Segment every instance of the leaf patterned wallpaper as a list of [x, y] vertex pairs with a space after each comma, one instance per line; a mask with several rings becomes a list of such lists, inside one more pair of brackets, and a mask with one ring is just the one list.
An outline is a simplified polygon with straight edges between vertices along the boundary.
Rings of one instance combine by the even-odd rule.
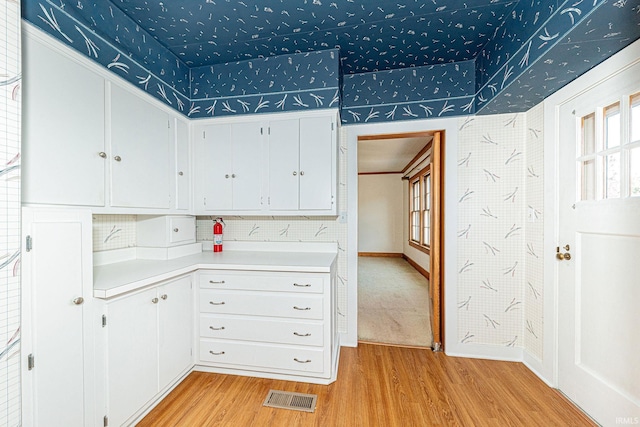
[[23, 15], [26, 20], [189, 118], [299, 110], [342, 106], [342, 123], [406, 120], [458, 115], [525, 112], [560, 88], [640, 37], [638, 1], [622, 0], [564, 1], [550, 0], [495, 1], [491, 0], [421, 2], [417, 0], [365, 2], [361, 1], [305, 2], [292, 9], [282, 0], [273, 0], [261, 7], [241, 1], [173, 2], [153, 2], [132, 0], [59, 2], [51, 0], [24, 0]]
[[21, 424], [20, 379], [21, 372], [20, 361], [20, 247], [21, 242], [20, 161], [21, 80], [20, 14], [20, 5], [18, 1], [5, 1], [0, 1], [0, 212], [0, 230], [0, 312], [0, 380], [3, 396], [0, 400], [0, 425], [17, 426]]
[[522, 346], [523, 281], [524, 275], [524, 207], [522, 201], [524, 197], [524, 187], [523, 164], [525, 160], [524, 132], [525, 121], [523, 113], [488, 117], [470, 117], [463, 120], [460, 126], [458, 146], [458, 274], [458, 335], [461, 343], [485, 343], [509, 346]]

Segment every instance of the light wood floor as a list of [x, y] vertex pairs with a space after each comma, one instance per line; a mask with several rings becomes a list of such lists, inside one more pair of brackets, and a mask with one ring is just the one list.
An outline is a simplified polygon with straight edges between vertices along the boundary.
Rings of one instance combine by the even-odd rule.
[[[366, 344], [360, 344], [358, 348], [342, 348], [337, 382], [328, 386], [195, 372], [190, 375], [138, 425], [142, 426], [288, 426], [388, 426], [392, 427], [449, 425], [470, 426], [589, 426], [595, 425], [556, 390], [549, 388], [523, 365], [518, 363], [455, 358], [426, 349], [394, 347]], [[262, 407], [262, 403], [270, 389], [317, 394], [318, 401], [315, 413]]]

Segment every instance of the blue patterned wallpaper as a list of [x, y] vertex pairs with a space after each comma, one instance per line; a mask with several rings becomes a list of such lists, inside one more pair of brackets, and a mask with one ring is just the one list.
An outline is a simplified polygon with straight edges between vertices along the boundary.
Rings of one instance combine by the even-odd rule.
[[342, 90], [343, 102], [341, 118], [343, 123], [373, 122], [472, 114], [475, 112], [474, 105], [475, 84], [474, 61], [462, 62], [367, 73], [345, 75]]
[[28, 0], [23, 2], [23, 18], [185, 115], [198, 117], [341, 107], [343, 124], [416, 119], [460, 115], [523, 112], [640, 37], [640, 6], [638, 0], [521, 0], [517, 1], [463, 0], [382, 0], [375, 2], [360, 0], [306, 0], [292, 8], [286, 0], [268, 0], [258, 5], [236, 0], [150, 2], [138, 0], [55, 2], [51, 0]]

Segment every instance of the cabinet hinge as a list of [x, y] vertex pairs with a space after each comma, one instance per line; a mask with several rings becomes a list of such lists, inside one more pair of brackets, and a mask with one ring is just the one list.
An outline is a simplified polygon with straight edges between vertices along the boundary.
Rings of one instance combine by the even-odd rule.
[[169, 119], [167, 123], [168, 125], [169, 130], [171, 128]]
[[26, 249], [25, 247], [26, 252], [30, 252], [32, 249], [32, 237], [30, 236], [26, 236], [26, 245], [25, 243]]
[[34, 369], [35, 365], [35, 359], [33, 354], [29, 354], [27, 358], [28, 368], [29, 371]]
[[263, 129], [261, 126], [260, 133], [262, 136], [263, 134]]
[[331, 129], [333, 132], [334, 128], [334, 122], [332, 122], [331, 125]]
[[103, 328], [107, 326], [107, 317], [106, 315], [102, 315], [102, 326]]
[[108, 426], [108, 416], [105, 415], [103, 418], [103, 426], [106, 427]]
[[206, 131], [204, 131], [202, 132], [203, 138], [204, 140], [206, 137]]

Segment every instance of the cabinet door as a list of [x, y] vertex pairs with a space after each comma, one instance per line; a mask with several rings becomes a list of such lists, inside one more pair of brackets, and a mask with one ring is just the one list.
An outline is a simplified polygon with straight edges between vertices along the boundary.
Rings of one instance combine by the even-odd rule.
[[[91, 317], [91, 252], [91, 217], [89, 211], [67, 211], [23, 208], [23, 233], [33, 241], [33, 248], [22, 253], [23, 289], [22, 353], [24, 361], [30, 353], [35, 357], [35, 368], [23, 370], [23, 396], [25, 409], [30, 408], [24, 417], [24, 425], [41, 425], [80, 426], [92, 424], [93, 390], [91, 381], [93, 373]], [[86, 299], [85, 303], [78, 298]]]
[[232, 206], [234, 210], [261, 210], [261, 193], [262, 183], [261, 174], [264, 156], [262, 147], [261, 126], [261, 122], [234, 123], [231, 130], [233, 154], [232, 152], [233, 173], [232, 177], [233, 193], [233, 202]]
[[324, 117], [304, 118], [300, 119], [300, 193], [299, 206], [300, 210], [328, 210], [332, 209], [335, 181], [335, 151], [334, 134], [331, 116]]
[[174, 146], [175, 158], [173, 171], [175, 178], [175, 208], [179, 210], [188, 210], [190, 206], [190, 177], [189, 156], [190, 158], [189, 141], [188, 124], [181, 120], [175, 119], [174, 134], [175, 142]]
[[29, 37], [25, 36], [23, 98], [22, 189], [23, 202], [27, 203], [90, 206], [105, 206], [104, 180], [106, 160], [99, 155], [105, 152], [104, 127], [104, 79], [74, 61], [54, 51]]
[[158, 302], [153, 302], [156, 297], [156, 289], [150, 289], [109, 303], [107, 310], [107, 331], [108, 335], [107, 348], [108, 372], [108, 413], [110, 425], [121, 425], [152, 398], [157, 394], [159, 388], [158, 379], [158, 343], [157, 314]]
[[231, 126], [227, 124], [217, 124], [198, 128], [195, 135], [196, 173], [195, 178], [196, 182], [197, 206], [202, 207], [205, 211], [226, 210], [232, 209], [232, 176], [233, 172], [231, 138]]
[[188, 276], [173, 281], [158, 288], [158, 293], [160, 300], [158, 305], [159, 311], [159, 389], [162, 390], [178, 377], [182, 373], [192, 365], [192, 340], [193, 310], [192, 287], [192, 277]]
[[269, 163], [269, 208], [273, 210], [297, 210], [298, 206], [299, 156], [299, 123], [297, 119], [273, 121], [269, 123], [269, 137], [268, 141]]
[[169, 170], [169, 117], [167, 113], [117, 85], [111, 85], [111, 150], [110, 154], [111, 176], [111, 207], [163, 208], [170, 208]]

